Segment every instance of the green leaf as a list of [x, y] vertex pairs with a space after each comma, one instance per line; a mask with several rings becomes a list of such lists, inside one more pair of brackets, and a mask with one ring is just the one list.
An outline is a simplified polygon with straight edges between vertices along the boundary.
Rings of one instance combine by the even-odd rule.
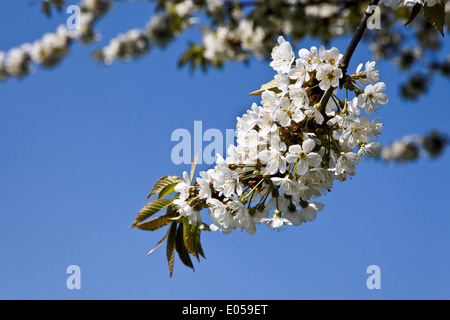
[[147, 204], [138, 214], [134, 221], [133, 226], [135, 226], [141, 222], [147, 219], [156, 213], [163, 209], [167, 207], [172, 203], [170, 200], [166, 199], [158, 199]]
[[166, 254], [168, 262], [169, 272], [170, 270], [170, 277], [172, 277], [173, 273], [174, 260], [175, 252], [176, 234], [177, 226], [176, 222], [172, 222], [168, 232], [167, 246], [166, 250]]
[[405, 23], [405, 27], [413, 21], [421, 11], [423, 7], [423, 5], [419, 3], [417, 3], [417, 4], [413, 6], [409, 20]]
[[46, 17], [50, 17], [51, 15], [51, 8], [54, 6], [60, 13], [65, 5], [65, 1], [63, 0], [46, 0], [42, 3], [41, 10], [48, 16]]
[[442, 37], [444, 37], [445, 12], [445, 9], [446, 1], [442, 1], [438, 3], [431, 7], [427, 5], [425, 5], [424, 10], [424, 14], [428, 21], [441, 33]]
[[163, 239], [161, 239], [158, 243], [147, 255], [150, 255], [158, 248], [164, 243], [168, 236], [169, 232], [167, 232]]
[[176, 237], [176, 242], [175, 247], [180, 259], [183, 263], [185, 265], [188, 267], [192, 268], [194, 271], [194, 267], [190, 258], [188, 249], [186, 248], [184, 240], [184, 226], [183, 228], [184, 223], [180, 224], [179, 224]]
[[195, 227], [194, 227], [192, 231], [193, 236], [193, 240], [195, 249], [195, 251], [199, 254], [204, 258], [205, 258], [205, 255], [203, 249], [201, 245], [200, 235], [201, 231], [199, 228]]
[[133, 225], [133, 226], [129, 228], [137, 228], [141, 230], [148, 231], [154, 231], [159, 229], [167, 225], [172, 222], [173, 222], [173, 218], [177, 217], [179, 213], [175, 210], [170, 210], [165, 214], [161, 216], [146, 222], [137, 225]]
[[190, 178], [191, 182], [192, 185], [193, 183], [193, 181], [198, 160], [199, 157], [202, 151], [201, 149], [193, 160], [191, 168]]
[[198, 260], [199, 260], [198, 254], [195, 247], [192, 233], [191, 232], [191, 227], [187, 218], [182, 219], [184, 220], [182, 224], [183, 226], [183, 238], [185, 246], [190, 253]]
[[172, 175], [170, 176], [166, 176], [159, 179], [153, 187], [149, 195], [146, 199], [147, 200], [158, 193], [160, 193], [165, 188], [170, 185], [177, 183], [179, 183], [185, 181], [180, 177]]
[[164, 198], [165, 197], [170, 194], [174, 192], [175, 190], [176, 184], [177, 186], [179, 182], [178, 182], [168, 185], [161, 190], [159, 194], [158, 199]]
[[271, 81], [263, 85], [262, 85], [260, 89], [255, 91], [249, 94], [252, 95], [257, 96], [262, 95], [263, 92], [267, 90], [273, 91], [277, 93], [278, 93], [282, 92], [278, 89], [278, 83], [276, 79], [275, 79]]
[[41, 9], [46, 15], [48, 17], [52, 16], [51, 15], [50, 3], [48, 1], [44, 1], [42, 4]]
[[190, 67], [192, 72], [199, 64], [204, 68], [208, 63], [208, 62], [204, 56], [205, 48], [201, 46], [197, 45], [193, 43], [190, 43], [189, 47], [186, 51], [180, 58], [178, 62], [178, 66], [181, 68], [182, 67], [188, 63], [190, 63]]

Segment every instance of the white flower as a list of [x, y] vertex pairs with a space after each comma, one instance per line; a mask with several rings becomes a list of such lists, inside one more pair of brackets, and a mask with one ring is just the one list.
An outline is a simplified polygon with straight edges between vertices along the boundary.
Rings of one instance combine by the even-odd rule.
[[281, 35], [278, 39], [278, 43], [279, 45], [274, 48], [272, 52], [272, 57], [273, 61], [269, 64], [274, 70], [283, 73], [288, 73], [295, 59], [295, 56], [290, 43], [285, 40]]
[[18, 48], [14, 48], [9, 51], [6, 59], [6, 63], [5, 68], [8, 73], [15, 76], [22, 76], [28, 74], [30, 71], [30, 57], [29, 53], [31, 46], [30, 44], [25, 44]]
[[295, 106], [302, 106], [306, 105], [306, 107], [309, 103], [309, 99], [306, 90], [304, 89], [297, 82], [297, 84], [289, 86], [289, 95]]
[[294, 195], [298, 190], [298, 183], [294, 181], [287, 177], [283, 178], [277, 177], [272, 177], [271, 180], [275, 186], [280, 186], [278, 187], [283, 188], [285, 194], [288, 195]]
[[211, 197], [211, 189], [210, 184], [212, 180], [211, 175], [207, 172], [202, 171], [199, 173], [200, 177], [201, 178], [197, 178], [196, 180], [199, 186], [199, 198], [202, 199], [210, 199]]
[[307, 207], [303, 208], [302, 207], [301, 213], [302, 217], [303, 217], [310, 222], [315, 220], [317, 216], [317, 211], [321, 211], [324, 209], [324, 205], [320, 203], [316, 202], [310, 202]]
[[331, 87], [337, 87], [339, 83], [339, 79], [343, 77], [343, 75], [342, 70], [338, 67], [328, 64], [323, 64], [319, 69], [316, 76], [317, 79], [320, 80], [319, 87], [324, 91], [328, 90]]
[[321, 61], [320, 57], [319, 56], [319, 50], [315, 47], [314, 46], [309, 49], [311, 50], [303, 49], [299, 50], [299, 58], [307, 64], [305, 66], [309, 72], [317, 69]]
[[250, 217], [248, 210], [243, 203], [239, 200], [233, 200], [227, 203], [228, 207], [228, 210], [230, 210], [236, 223], [236, 226], [246, 230], [250, 235], [253, 235], [256, 229], [255, 224]]
[[260, 138], [258, 136], [254, 139], [254, 143], [242, 144], [237, 145], [239, 146], [230, 145], [228, 148], [228, 156], [225, 161], [229, 164], [235, 164], [256, 165], [258, 158], [258, 144], [256, 138]]
[[228, 198], [235, 196], [240, 196], [243, 191], [243, 185], [239, 181], [239, 174], [236, 172], [230, 169], [226, 166], [220, 166], [217, 171], [213, 176], [214, 183], [213, 185], [215, 190], [219, 192], [219, 195], [222, 195]]
[[285, 225], [290, 225], [292, 224], [291, 221], [283, 217], [276, 215], [275, 215], [271, 218], [266, 218], [262, 219], [266, 224], [269, 227], [273, 229], [277, 229], [281, 228]]
[[358, 154], [359, 156], [363, 156], [367, 158], [374, 157], [378, 151], [378, 147], [379, 148], [381, 144], [378, 142], [370, 142], [360, 147], [360, 151], [359, 149]]
[[304, 114], [299, 107], [292, 103], [291, 103], [289, 99], [285, 97], [284, 96], [281, 100], [280, 104], [279, 109], [276, 110], [275, 115], [276, 119], [280, 124], [283, 127], [287, 127], [291, 125], [291, 120], [295, 121], [297, 123], [301, 122], [304, 118], [305, 116]]
[[[368, 61], [365, 65], [365, 70], [362, 72], [365, 74], [366, 78], [362, 78], [358, 81], [364, 84], [368, 84], [369, 82], [373, 84], [379, 81], [380, 80], [379, 71], [376, 67], [376, 63], [377, 62], [373, 61], [372, 62]], [[361, 71], [363, 64], [361, 63], [357, 68], [356, 73], [358, 73]]]
[[365, 110], [366, 113], [369, 114], [373, 113], [378, 105], [384, 105], [388, 103], [388, 98], [386, 94], [382, 93], [386, 88], [385, 82], [379, 82], [374, 85], [370, 84], [365, 87], [364, 93], [358, 96], [358, 105]]
[[322, 45], [319, 49], [319, 56], [324, 63], [336, 67], [338, 67], [340, 61], [342, 57], [342, 56], [339, 52], [339, 50], [335, 47], [331, 48], [330, 50], [326, 50]]
[[283, 217], [287, 220], [289, 225], [298, 226], [302, 224], [306, 221], [302, 214], [297, 210], [296, 210], [292, 212], [289, 211], [284, 213]]
[[347, 151], [351, 151], [356, 147], [358, 139], [365, 142], [371, 137], [367, 133], [367, 129], [370, 125], [370, 121], [368, 117], [363, 117], [361, 118], [353, 118], [355, 119], [350, 118], [346, 119], [346, 123], [348, 124], [347, 128], [343, 131], [342, 135], [339, 140], [342, 147]]
[[323, 123], [324, 119], [323, 115], [321, 113], [317, 108], [309, 106], [305, 106], [303, 107], [305, 115], [314, 119], [315, 122], [320, 125]]
[[190, 178], [188, 173], [185, 171], [183, 174], [184, 182], [178, 183], [175, 187], [175, 191], [180, 193], [179, 199], [183, 201], [187, 199], [189, 196], [189, 192], [191, 184]]
[[289, 147], [289, 152], [285, 159], [289, 163], [297, 163], [297, 174], [301, 175], [305, 174], [308, 170], [310, 166], [314, 167], [318, 167], [322, 160], [321, 156], [317, 153], [311, 152], [314, 148], [316, 144], [313, 139], [308, 139], [302, 142], [302, 146], [298, 145], [293, 145]]
[[301, 86], [304, 82], [308, 82], [310, 80], [310, 76], [308, 70], [308, 63], [301, 59], [297, 59], [296, 62], [296, 66], [294, 69], [290, 69], [288, 74], [290, 79], [296, 80], [296, 84], [300, 85]]
[[349, 115], [352, 116], [357, 117], [360, 115], [361, 111], [358, 106], [358, 99], [356, 96], [355, 99], [354, 97], [350, 103], [347, 103], [347, 110]]
[[282, 91], [281, 92], [280, 96], [283, 96], [288, 89], [289, 83], [290, 85], [290, 80], [288, 76], [287, 75], [280, 72], [273, 78], [275, 79], [277, 83], [277, 88]]
[[201, 217], [199, 213], [199, 212], [193, 210], [193, 209], [188, 202], [180, 199], [177, 199], [172, 202], [177, 206], [177, 211], [179, 212], [181, 216], [187, 217], [191, 225], [200, 225], [201, 223]]
[[236, 223], [233, 217], [223, 202], [212, 198], [207, 201], [207, 203], [209, 206], [209, 214], [211, 219], [214, 224], [210, 225], [211, 230], [215, 231], [220, 229], [221, 233], [228, 234], [236, 227]]
[[271, 146], [270, 150], [266, 150], [262, 151], [259, 155], [259, 159], [266, 165], [266, 171], [272, 175], [278, 172], [282, 173], [282, 174], [286, 172], [286, 168], [287, 164], [284, 155], [283, 155], [287, 148], [284, 142], [279, 144], [275, 144]]
[[352, 152], [346, 152], [348, 153], [343, 153], [338, 159], [336, 165], [336, 174], [340, 175], [341, 174], [347, 173], [351, 174], [355, 173], [356, 168], [355, 164], [361, 160], [360, 156]]
[[279, 106], [280, 100], [280, 99], [276, 93], [270, 90], [265, 90], [262, 94], [261, 96], [262, 100], [261, 102], [262, 106], [269, 110], [270, 111], [272, 111]]

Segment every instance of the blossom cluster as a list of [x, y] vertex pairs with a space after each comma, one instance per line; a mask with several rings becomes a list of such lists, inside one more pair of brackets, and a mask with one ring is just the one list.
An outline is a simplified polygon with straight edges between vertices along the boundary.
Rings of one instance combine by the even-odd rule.
[[91, 42], [97, 38], [93, 29], [93, 25], [98, 18], [103, 15], [110, 6], [112, 2], [105, 0], [82, 0], [80, 6], [79, 29], [69, 30], [66, 25], [60, 25], [54, 33], [47, 33], [41, 39], [31, 43], [26, 43], [7, 52], [0, 52], [0, 80], [3, 80], [11, 76], [20, 77], [27, 75], [32, 72], [32, 63], [48, 67], [52, 67], [56, 65], [66, 56], [69, 51], [71, 43], [76, 40], [86, 43]]
[[128, 60], [132, 58], [136, 58], [148, 52], [152, 46], [159, 46], [163, 47], [181, 33], [184, 29], [189, 27], [198, 21], [191, 15], [200, 9], [193, 0], [185, 1], [165, 1], [164, 5], [166, 10], [153, 16], [144, 29], [133, 29], [121, 34], [110, 40], [109, 44], [96, 53], [96, 57], [106, 64], [110, 64], [117, 60]]
[[430, 158], [435, 158], [441, 155], [443, 151], [450, 141], [446, 135], [434, 130], [425, 135], [409, 135], [395, 141], [391, 144], [383, 147], [379, 150], [379, 157], [386, 162], [391, 162], [404, 163], [413, 161], [426, 156]]
[[[185, 173], [183, 182], [176, 185], [175, 191], [179, 193], [179, 198], [174, 203], [180, 215], [188, 218], [191, 224], [196, 225], [202, 223], [200, 211], [207, 208], [212, 222], [210, 229], [228, 233], [235, 229], [242, 229], [253, 235], [258, 225], [263, 223], [272, 228], [281, 228], [286, 225], [298, 225], [315, 219], [318, 211], [323, 210], [324, 205], [316, 200], [332, 188], [335, 181], [344, 181], [356, 173], [356, 165], [364, 158], [375, 156], [380, 144], [371, 140], [379, 135], [383, 127], [378, 118], [370, 120], [368, 116], [387, 103], [388, 99], [384, 91], [386, 87], [381, 80], [374, 61], [359, 65], [355, 73], [348, 75], [339, 67], [342, 56], [337, 48], [319, 48], [301, 49], [296, 57], [291, 44], [281, 36], [273, 51], [270, 65], [276, 72], [275, 79], [261, 88], [261, 105], [254, 103], [248, 112], [237, 119], [236, 145], [230, 145], [225, 159], [218, 154], [215, 167], [201, 173], [195, 182]], [[323, 100], [330, 89], [333, 93], [327, 104]], [[346, 94], [339, 98], [339, 89]]]

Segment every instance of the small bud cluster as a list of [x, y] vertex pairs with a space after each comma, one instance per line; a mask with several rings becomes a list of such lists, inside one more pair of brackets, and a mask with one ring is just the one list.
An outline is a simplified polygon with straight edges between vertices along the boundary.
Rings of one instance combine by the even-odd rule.
[[[179, 193], [179, 198], [173, 202], [181, 216], [187, 217], [192, 225], [202, 224], [200, 213], [201, 209], [208, 209], [212, 224], [210, 229], [228, 233], [237, 228], [245, 230], [250, 234], [255, 234], [256, 225], [263, 223], [272, 228], [278, 229], [286, 225], [298, 225], [315, 219], [318, 211], [323, 210], [324, 205], [314, 200], [331, 189], [335, 181], [344, 181], [355, 174], [357, 164], [365, 157], [371, 157], [376, 154], [379, 143], [370, 140], [380, 134], [383, 127], [378, 118], [370, 120], [368, 116], [361, 116], [363, 110], [369, 116], [389, 101], [384, 93], [385, 84], [379, 81], [379, 73], [373, 61], [359, 66], [355, 73], [347, 76], [340, 66], [342, 56], [337, 48], [326, 49], [313, 47], [300, 50], [297, 59], [290, 43], [280, 36], [273, 51], [270, 65], [277, 73], [272, 81], [261, 88], [261, 105], [254, 104], [249, 111], [237, 120], [237, 146], [230, 145], [226, 159], [218, 155], [215, 168], [201, 173], [194, 183], [185, 172], [184, 182], [178, 184], [174, 190]], [[334, 91], [328, 102], [323, 101], [328, 90]], [[344, 92], [343, 97], [338, 96], [338, 89]]]

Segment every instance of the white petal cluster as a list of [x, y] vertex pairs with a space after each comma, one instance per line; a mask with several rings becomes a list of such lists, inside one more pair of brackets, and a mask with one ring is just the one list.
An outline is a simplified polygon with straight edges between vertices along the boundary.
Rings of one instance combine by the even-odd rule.
[[196, 19], [191, 15], [199, 9], [192, 0], [188, 1], [177, 2], [167, 1], [165, 4], [168, 10], [153, 16], [144, 29], [134, 29], [120, 34], [116, 37], [110, 40], [109, 44], [96, 54], [98, 58], [108, 65], [112, 63], [116, 60], [122, 60], [126, 61], [131, 59], [139, 57], [148, 52], [152, 46], [165, 46], [185, 29], [195, 23]]
[[420, 156], [420, 150], [419, 145], [417, 142], [417, 137], [413, 136], [406, 136], [394, 142], [391, 145], [385, 146], [381, 149], [380, 155], [382, 160], [387, 161], [394, 161], [399, 163], [403, 163], [415, 160]]
[[224, 25], [219, 26], [217, 29], [205, 29], [203, 36], [203, 44], [205, 48], [204, 57], [209, 60], [214, 61], [221, 61], [234, 60], [241, 61], [249, 58], [250, 55], [254, 55], [257, 57], [262, 57], [265, 51], [264, 40], [266, 37], [266, 33], [262, 27], [255, 27], [251, 20], [244, 19], [240, 19], [238, 25], [235, 27]]
[[[197, 212], [207, 207], [212, 221], [211, 229], [227, 233], [239, 228], [252, 235], [256, 230], [256, 225], [264, 223], [271, 228], [280, 228], [286, 225], [300, 225], [308, 221], [313, 221], [324, 206], [315, 200], [331, 189], [335, 181], [343, 181], [356, 173], [356, 165], [365, 157], [371, 157], [375, 155], [380, 144], [370, 140], [380, 134], [383, 127], [378, 118], [372, 120], [367, 117], [389, 101], [384, 93], [385, 83], [377, 82], [380, 78], [374, 62], [367, 62], [365, 71], [361, 71], [361, 66], [353, 75], [344, 75], [339, 63], [342, 57], [337, 48], [327, 50], [323, 47], [300, 50], [297, 59], [289, 42], [281, 37], [273, 50], [271, 66], [276, 72], [272, 85], [262, 92], [260, 105], [255, 103], [247, 113], [237, 119], [236, 133], [238, 145], [230, 145], [226, 159], [218, 155], [215, 167], [201, 173], [195, 184], [186, 191], [186, 183], [178, 185], [181, 204], [179, 211], [183, 215], [189, 214], [191, 224], [200, 223]], [[321, 102], [329, 87], [335, 90], [323, 111]], [[344, 98], [338, 98], [338, 88], [341, 83], [345, 89]], [[185, 203], [190, 203], [190, 210], [186, 209]], [[185, 199], [189, 191], [191, 196]], [[363, 109], [366, 115], [361, 116]], [[360, 87], [363, 82], [366, 86]]]
[[27, 75], [32, 72], [32, 63], [46, 67], [52, 67], [57, 64], [68, 54], [72, 41], [76, 39], [86, 43], [96, 39], [95, 33], [92, 28], [97, 19], [110, 7], [110, 2], [106, 0], [83, 0], [80, 4], [80, 26], [79, 30], [69, 30], [66, 25], [60, 25], [54, 33], [47, 33], [41, 39], [34, 42], [24, 44], [19, 47], [11, 49], [8, 53], [0, 52], [0, 81], [12, 76], [19, 77]]

